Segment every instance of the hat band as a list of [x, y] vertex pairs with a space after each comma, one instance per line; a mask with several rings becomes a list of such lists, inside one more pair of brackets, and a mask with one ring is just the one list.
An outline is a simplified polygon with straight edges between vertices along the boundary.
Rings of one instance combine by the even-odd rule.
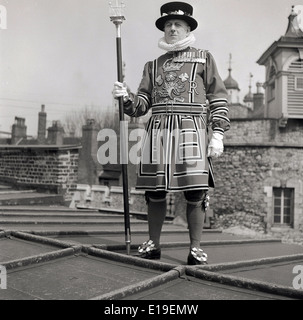
[[175, 10], [177, 11], [173, 11], [165, 13], [162, 14], [162, 18], [164, 16], [172, 15], [191, 16], [190, 14], [181, 10]]

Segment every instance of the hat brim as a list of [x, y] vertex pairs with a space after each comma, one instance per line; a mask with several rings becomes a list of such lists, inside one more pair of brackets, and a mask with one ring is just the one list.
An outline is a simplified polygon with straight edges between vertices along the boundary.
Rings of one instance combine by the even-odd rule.
[[193, 18], [189, 16], [183, 15], [182, 16], [178, 15], [173, 15], [173, 14], [171, 15], [167, 15], [159, 18], [156, 22], [156, 26], [159, 30], [164, 31], [164, 28], [165, 24], [168, 20], [172, 20], [176, 19], [186, 21], [190, 27], [192, 32], [194, 30], [198, 27], [198, 22]]

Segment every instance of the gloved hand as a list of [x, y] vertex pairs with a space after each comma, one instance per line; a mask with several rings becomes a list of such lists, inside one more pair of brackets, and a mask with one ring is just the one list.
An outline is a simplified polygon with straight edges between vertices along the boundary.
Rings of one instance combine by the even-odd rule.
[[117, 99], [120, 97], [123, 97], [123, 101], [126, 102], [129, 100], [129, 95], [127, 90], [127, 86], [125, 82], [123, 83], [117, 81], [114, 83], [113, 96], [116, 100]]
[[219, 133], [213, 133], [212, 137], [208, 146], [208, 157], [212, 157], [217, 158], [221, 156], [224, 150], [223, 139], [223, 135]]

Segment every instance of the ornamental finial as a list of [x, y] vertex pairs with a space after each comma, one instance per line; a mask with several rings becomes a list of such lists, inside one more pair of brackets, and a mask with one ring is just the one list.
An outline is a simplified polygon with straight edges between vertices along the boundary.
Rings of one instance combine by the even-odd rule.
[[125, 5], [123, 1], [116, 0], [114, 4], [111, 2], [109, 2], [110, 12], [110, 20], [114, 22], [113, 23], [117, 24], [117, 23], [121, 24], [125, 19], [124, 12]]

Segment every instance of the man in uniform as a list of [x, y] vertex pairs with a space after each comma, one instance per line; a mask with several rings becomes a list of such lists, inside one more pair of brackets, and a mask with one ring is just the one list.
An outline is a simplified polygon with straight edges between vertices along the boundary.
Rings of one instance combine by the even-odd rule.
[[[166, 192], [183, 192], [187, 203], [186, 213], [190, 240], [190, 245], [187, 263], [191, 265], [207, 264], [207, 254], [200, 248], [200, 244], [205, 215], [208, 204], [208, 189], [214, 186], [211, 158], [219, 157], [223, 152], [223, 142], [224, 132], [229, 129], [230, 123], [228, 118], [227, 91], [217, 69], [213, 56], [207, 51], [194, 48], [195, 37], [192, 32], [197, 28], [198, 24], [193, 17], [193, 6], [183, 2], [170, 2], [161, 7], [161, 16], [156, 22], [156, 27], [164, 33], [164, 37], [159, 40], [159, 47], [167, 52], [158, 58], [145, 64], [143, 76], [136, 95], [128, 91], [126, 84], [115, 82], [113, 94], [115, 98], [123, 97], [124, 107], [124, 113], [132, 117], [141, 117], [151, 110], [151, 116], [146, 125], [146, 133], [142, 143], [142, 151], [140, 163], [138, 168], [137, 189], [145, 191], [148, 211], [149, 240], [143, 243], [138, 250], [141, 257], [147, 259], [161, 259], [160, 237], [166, 214]], [[210, 143], [208, 137], [211, 131]]]

